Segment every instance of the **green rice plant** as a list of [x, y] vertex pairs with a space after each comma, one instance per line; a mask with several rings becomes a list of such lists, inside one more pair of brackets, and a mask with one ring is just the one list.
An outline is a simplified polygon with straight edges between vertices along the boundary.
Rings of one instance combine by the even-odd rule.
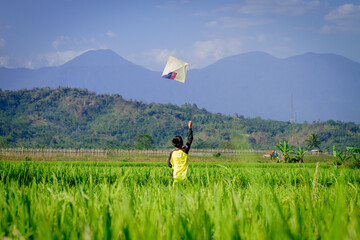
[[357, 239], [360, 235], [360, 177], [357, 169], [345, 168], [334, 169], [327, 164], [286, 164], [282, 165], [270, 163], [190, 163], [187, 182], [173, 186], [171, 171], [164, 162], [67, 162], [13, 162], [0, 161], [0, 238], [51, 239], [316, 239]]

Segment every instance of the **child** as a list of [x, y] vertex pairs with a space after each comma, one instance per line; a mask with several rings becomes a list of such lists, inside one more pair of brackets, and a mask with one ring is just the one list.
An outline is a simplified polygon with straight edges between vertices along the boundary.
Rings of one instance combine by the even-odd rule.
[[183, 145], [183, 141], [181, 137], [182, 136], [175, 136], [172, 140], [172, 145], [177, 148], [171, 152], [168, 161], [168, 166], [172, 168], [173, 170], [174, 183], [178, 181], [186, 180], [186, 176], [188, 167], [188, 153], [190, 149], [191, 144], [193, 140], [192, 123], [190, 120], [188, 124], [189, 129], [188, 140], [184, 147]]

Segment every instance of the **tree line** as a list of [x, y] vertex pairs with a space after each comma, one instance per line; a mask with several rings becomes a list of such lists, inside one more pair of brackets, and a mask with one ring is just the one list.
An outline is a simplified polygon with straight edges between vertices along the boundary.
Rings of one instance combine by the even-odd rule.
[[36, 88], [29, 90], [25, 89], [14, 91], [0, 90], [0, 147], [49, 148], [93, 148], [116, 149], [130, 149], [171, 148], [170, 140], [173, 136], [180, 135], [186, 138], [187, 132], [186, 123], [191, 119], [194, 124], [194, 148], [251, 149], [273, 149], [276, 144], [287, 139], [293, 145], [306, 147], [306, 140], [314, 133], [321, 143], [321, 149], [325, 151], [331, 151], [334, 144], [341, 150], [348, 146], [358, 146], [360, 142], [360, 125], [352, 122], [343, 122], [331, 120], [325, 122], [301, 123], [294, 123], [256, 118], [250, 118], [239, 115], [227, 115], [209, 112], [205, 109], [198, 108], [196, 104], [185, 104], [181, 106], [170, 104], [146, 103], [134, 100], [126, 100], [120, 95], [97, 94], [86, 89], [59, 87], [55, 89], [47, 88]]

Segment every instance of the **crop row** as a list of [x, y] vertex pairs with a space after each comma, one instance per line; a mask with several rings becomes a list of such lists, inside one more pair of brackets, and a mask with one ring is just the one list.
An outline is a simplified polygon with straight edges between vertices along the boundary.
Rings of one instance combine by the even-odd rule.
[[194, 163], [190, 166], [188, 182], [173, 186], [170, 169], [162, 163], [79, 162], [4, 162], [0, 163], [0, 231], [0, 235], [12, 238], [59, 239], [77, 238], [90, 239], [231, 239], [307, 239], [311, 238], [334, 239], [346, 238], [355, 239], [360, 236], [360, 196], [359, 192], [360, 178], [359, 170], [344, 168], [337, 169], [328, 165], [302, 164], [242, 164]]

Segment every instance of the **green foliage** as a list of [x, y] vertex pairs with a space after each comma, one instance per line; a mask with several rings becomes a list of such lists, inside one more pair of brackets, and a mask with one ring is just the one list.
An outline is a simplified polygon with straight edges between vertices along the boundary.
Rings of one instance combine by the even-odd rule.
[[0, 148], [7, 148], [12, 147], [12, 143], [11, 143], [9, 138], [4, 136], [0, 136]]
[[320, 149], [321, 141], [319, 139], [318, 135], [314, 133], [312, 133], [306, 140], [305, 142], [306, 146], [308, 149], [312, 149], [316, 148]]
[[246, 150], [251, 148], [246, 137], [239, 135], [237, 136], [233, 136], [230, 140], [222, 142], [220, 145], [220, 148], [225, 149], [243, 150]]
[[163, 163], [132, 162], [54, 162], [38, 161], [32, 162], [0, 161], [0, 168], [0, 217], [1, 221], [0, 228], [1, 237], [5, 239], [216, 239], [358, 239], [360, 232], [360, 177], [358, 170], [347, 168], [335, 169], [321, 163], [315, 170], [315, 164], [304, 164], [300, 165], [217, 163], [194, 163], [190, 164], [188, 184], [172, 186], [171, 170]]
[[135, 143], [134, 147], [139, 150], [144, 149], [151, 149], [153, 144], [153, 141], [151, 136], [147, 134], [137, 134], [134, 138]]
[[347, 149], [350, 153], [353, 159], [353, 166], [357, 168], [360, 168], [360, 148], [352, 147], [347, 147]]
[[301, 163], [304, 162], [304, 158], [305, 154], [309, 151], [304, 150], [303, 148], [302, 150], [300, 146], [298, 146], [297, 149], [297, 151], [292, 151], [291, 153], [295, 155], [295, 157], [296, 161]]
[[347, 147], [347, 150], [355, 154], [360, 154], [360, 148], [352, 147]]
[[265, 150], [272, 149], [275, 144], [288, 138], [293, 146], [304, 146], [305, 138], [312, 132], [316, 132], [317, 140], [321, 139], [321, 148], [329, 152], [334, 144], [343, 149], [348, 146], [354, 146], [360, 142], [360, 129], [359, 124], [334, 121], [307, 123], [294, 123], [254, 118], [247, 118], [238, 115], [232, 116], [211, 113], [194, 105], [186, 104], [179, 106], [168, 104], [145, 103], [138, 101], [124, 99], [119, 95], [96, 94], [85, 89], [60, 87], [55, 89], [45, 88], [28, 90], [8, 91], [0, 90], [0, 147], [13, 147], [36, 148], [88, 148], [123, 149], [144, 147], [134, 139], [139, 134], [146, 134], [152, 138], [152, 147], [159, 148], [166, 148], [171, 147], [170, 141], [175, 135], [180, 135], [186, 138], [188, 121], [192, 120], [194, 124], [194, 148], [260, 149]]
[[335, 144], [333, 147], [333, 154], [335, 158], [334, 161], [334, 165], [339, 166], [339, 165], [343, 165], [347, 160], [351, 158], [351, 157], [348, 153], [343, 150], [339, 152], [337, 150], [336, 152]]
[[275, 146], [275, 147], [281, 151], [283, 156], [282, 161], [284, 162], [288, 162], [290, 161], [290, 157], [291, 149], [294, 147], [289, 145], [287, 140], [285, 141], [284, 142], [284, 143], [279, 142], [279, 144]]
[[219, 152], [216, 153], [215, 154], [214, 152], [213, 157], [218, 158], [222, 157], [221, 156], [221, 153]]

